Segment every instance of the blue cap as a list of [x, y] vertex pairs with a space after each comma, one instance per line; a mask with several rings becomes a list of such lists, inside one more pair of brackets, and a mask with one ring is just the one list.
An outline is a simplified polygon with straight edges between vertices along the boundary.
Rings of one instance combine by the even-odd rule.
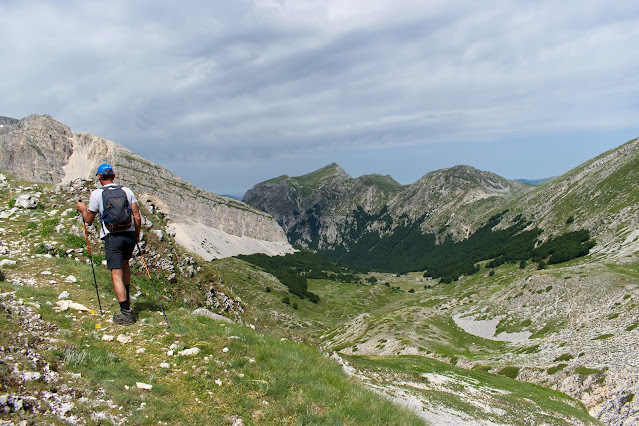
[[112, 166], [106, 163], [102, 163], [104, 164], [99, 165], [96, 175], [98, 174], [109, 173], [114, 173]]

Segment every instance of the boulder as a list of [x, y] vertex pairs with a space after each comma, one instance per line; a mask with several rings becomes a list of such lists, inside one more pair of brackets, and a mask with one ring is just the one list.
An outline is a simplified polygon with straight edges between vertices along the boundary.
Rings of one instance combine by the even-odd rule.
[[221, 321], [225, 322], [234, 323], [234, 321], [228, 318], [218, 314], [216, 314], [204, 308], [200, 308], [195, 310], [191, 313], [194, 315], [198, 315], [207, 317], [216, 321]]
[[25, 194], [18, 196], [15, 201], [15, 206], [23, 208], [34, 209], [38, 205], [39, 199], [36, 197], [31, 195]]

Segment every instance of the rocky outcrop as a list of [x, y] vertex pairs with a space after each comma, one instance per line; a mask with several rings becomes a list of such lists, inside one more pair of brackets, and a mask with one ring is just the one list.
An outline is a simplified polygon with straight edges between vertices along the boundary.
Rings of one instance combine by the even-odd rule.
[[10, 117], [0, 116], [0, 127], [9, 126], [17, 124], [19, 121], [20, 120], [16, 119]]
[[[116, 182], [130, 187], [137, 193], [147, 194], [147, 200], [160, 208], [176, 231], [176, 241], [190, 241], [191, 248], [199, 247], [196, 252], [206, 260], [226, 256], [264, 252], [271, 254], [281, 254], [294, 251], [286, 239], [286, 235], [271, 216], [239, 201], [217, 195], [198, 188], [169, 171], [145, 159], [116, 143], [88, 133], [75, 133], [65, 125], [48, 116], [31, 115], [0, 131], [0, 168], [22, 179], [39, 182], [58, 183], [80, 178], [93, 179], [98, 165], [105, 162], [112, 164], [117, 174]], [[211, 242], [201, 230], [208, 230], [221, 235], [220, 239]], [[218, 247], [219, 241], [226, 241], [222, 247]]]

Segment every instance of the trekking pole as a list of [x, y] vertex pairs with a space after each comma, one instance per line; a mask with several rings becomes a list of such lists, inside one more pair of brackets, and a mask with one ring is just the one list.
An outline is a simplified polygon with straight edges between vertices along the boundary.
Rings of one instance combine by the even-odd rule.
[[139, 245], [139, 243], [136, 243], [138, 250], [139, 255], [142, 260], [144, 266], [148, 277], [154, 290], [156, 298], [161, 309], [164, 318], [167, 325], [167, 328], [170, 328], [170, 326], [164, 310], [161, 303], [155, 286], [151, 277], [146, 263]]
[[90, 248], [88, 231], [86, 223], [82, 214], [83, 213], [80, 213], [82, 217], [84, 228], [87, 244], [88, 251], [93, 274], [94, 282], [94, 284], [99, 305], [100, 315], [104, 314], [103, 313], [102, 311], [100, 298], [97, 283], [92, 256], [91, 250]]

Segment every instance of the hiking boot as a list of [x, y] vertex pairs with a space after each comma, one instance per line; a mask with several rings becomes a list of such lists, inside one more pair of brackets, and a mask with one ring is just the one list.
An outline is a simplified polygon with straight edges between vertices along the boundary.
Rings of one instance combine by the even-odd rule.
[[130, 325], [134, 324], [135, 320], [134, 316], [132, 312], [128, 313], [122, 312], [118, 314], [113, 315], [113, 322], [114, 324], [123, 325]]

